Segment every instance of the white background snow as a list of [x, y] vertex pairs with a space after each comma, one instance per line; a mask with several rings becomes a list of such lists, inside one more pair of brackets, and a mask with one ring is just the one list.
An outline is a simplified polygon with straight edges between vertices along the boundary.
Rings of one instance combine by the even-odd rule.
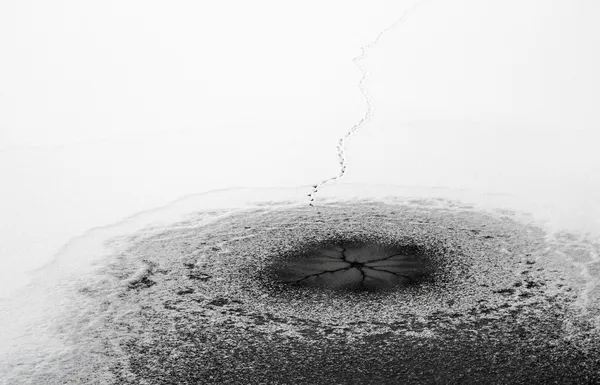
[[[0, 298], [26, 283], [28, 272], [50, 261], [64, 243], [94, 227], [110, 225], [132, 214], [166, 204], [184, 195], [234, 186], [308, 186], [339, 172], [336, 143], [365, 113], [366, 103], [357, 86], [362, 74], [351, 60], [383, 30], [396, 21], [415, 1], [258, 1], [54, 0], [2, 0], [0, 7]], [[600, 3], [594, 0], [424, 0], [372, 47], [360, 63], [370, 72], [365, 85], [374, 108], [372, 117], [346, 144], [348, 167], [344, 182], [454, 187], [489, 193], [510, 193], [546, 203], [567, 227], [600, 233], [600, 26]]]

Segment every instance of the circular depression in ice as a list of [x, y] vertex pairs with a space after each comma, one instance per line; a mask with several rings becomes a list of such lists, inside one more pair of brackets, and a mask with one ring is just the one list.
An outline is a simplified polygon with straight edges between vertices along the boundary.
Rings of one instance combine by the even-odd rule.
[[292, 256], [287, 257], [283, 256], [274, 263], [275, 278], [282, 282], [295, 285], [343, 290], [376, 290], [397, 288], [417, 284], [427, 276], [427, 264], [422, 252], [417, 247], [405, 246], [396, 246], [356, 241], [340, 240], [340, 241], [308, 246], [305, 250], [299, 250]]
[[[12, 353], [7, 376], [13, 383], [101, 383], [113, 384], [166, 383], [341, 383], [358, 380], [362, 383], [456, 381], [479, 382], [517, 382], [588, 381], [598, 379], [600, 350], [597, 343], [598, 290], [581, 271], [582, 264], [595, 272], [598, 243], [575, 234], [550, 234], [533, 217], [506, 210], [511, 206], [445, 191], [344, 186], [323, 191], [316, 209], [307, 205], [304, 190], [251, 190], [223, 191], [188, 199], [101, 233], [94, 242], [107, 243], [109, 252], [84, 262], [91, 254], [75, 245], [54, 264], [53, 276], [28, 300], [39, 298], [38, 316], [29, 323]], [[176, 212], [172, 219], [161, 225], [147, 226]]]

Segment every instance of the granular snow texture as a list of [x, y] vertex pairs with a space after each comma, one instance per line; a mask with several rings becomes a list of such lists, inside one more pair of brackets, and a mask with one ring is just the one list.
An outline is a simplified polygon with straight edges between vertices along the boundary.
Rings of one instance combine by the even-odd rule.
[[[565, 234], [551, 237], [532, 224], [521, 221], [509, 212], [485, 212], [444, 200], [414, 201], [400, 203], [366, 201], [326, 203], [317, 211], [307, 206], [284, 204], [250, 208], [199, 226], [201, 214], [179, 225], [114, 241], [117, 252], [78, 284], [72, 300], [86, 305], [66, 315], [57, 331], [68, 348], [31, 367], [15, 371], [36, 384], [283, 384], [488, 383], [507, 384], [524, 383], [567, 384], [600, 383], [600, 345], [597, 330], [598, 308], [595, 294], [574, 263], [567, 262], [565, 255], [589, 259], [584, 251], [596, 246]], [[410, 257], [410, 265], [419, 271], [408, 279], [389, 278], [385, 286], [362, 280], [368, 255], [386, 259], [398, 250]], [[315, 280], [316, 284], [298, 284], [304, 277], [329, 275], [340, 271], [356, 270], [351, 278]], [[344, 260], [338, 262], [315, 257], [315, 250]], [[340, 258], [341, 249], [359, 250]]]

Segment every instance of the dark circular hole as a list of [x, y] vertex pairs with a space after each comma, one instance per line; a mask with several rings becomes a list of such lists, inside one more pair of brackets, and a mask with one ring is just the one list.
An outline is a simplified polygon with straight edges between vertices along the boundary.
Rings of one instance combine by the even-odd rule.
[[286, 285], [337, 290], [364, 291], [376, 291], [396, 289], [409, 286], [413, 286], [432, 278], [432, 265], [428, 261], [426, 252], [417, 246], [411, 245], [387, 245], [369, 241], [343, 240], [336, 240], [310, 245], [305, 245], [280, 257], [271, 268], [273, 277], [277, 282]]

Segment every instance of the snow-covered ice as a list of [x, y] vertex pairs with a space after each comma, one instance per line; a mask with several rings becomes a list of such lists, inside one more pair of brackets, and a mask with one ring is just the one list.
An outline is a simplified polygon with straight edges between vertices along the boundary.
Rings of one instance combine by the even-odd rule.
[[[162, 230], [196, 212], [208, 213], [207, 221], [258, 205], [310, 203], [311, 186], [343, 173], [343, 178], [321, 185], [313, 196], [315, 208], [329, 199], [443, 198], [488, 210], [509, 210], [530, 219], [550, 234], [570, 234], [589, 248], [586, 259], [565, 253], [567, 264], [580, 272], [583, 288], [578, 301], [585, 304], [598, 278], [598, 250], [591, 247], [600, 237], [600, 115], [596, 109], [600, 102], [600, 32], [597, 25], [600, 5], [590, 0], [429, 1], [303, 2], [302, 6], [283, 5], [273, 1], [231, 2], [208, 6], [185, 0], [176, 4], [107, 1], [94, 6], [68, 0], [47, 4], [41, 1], [19, 2], [10, 0], [0, 4], [0, 46], [8, 59], [0, 63], [0, 258], [0, 298], [3, 356], [37, 357], [36, 352], [64, 348], [64, 341], [54, 340], [52, 321], [71, 311], [73, 283], [88, 276], [111, 252], [104, 242], [150, 231], [148, 225]], [[337, 144], [369, 111], [368, 119], [344, 141], [342, 171]]]

